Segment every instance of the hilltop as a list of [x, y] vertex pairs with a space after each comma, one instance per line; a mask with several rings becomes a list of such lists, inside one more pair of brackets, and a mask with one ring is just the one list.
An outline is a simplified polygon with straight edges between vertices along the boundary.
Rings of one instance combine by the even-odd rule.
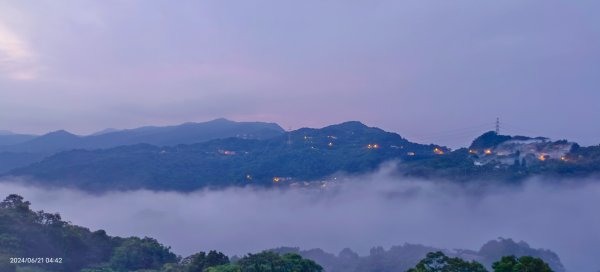
[[359, 122], [348, 122], [317, 129], [303, 128], [264, 140], [237, 138], [218, 139], [189, 145], [161, 146], [146, 144], [129, 145], [106, 149], [92, 150], [79, 149], [57, 153], [37, 163], [10, 171], [10, 175], [32, 177], [37, 180], [43, 180], [45, 185], [64, 186], [72, 186], [90, 190], [129, 189], [145, 188], [159, 190], [172, 190], [187, 191], [205, 187], [222, 187], [234, 185], [238, 186], [251, 184], [258, 185], [286, 184], [323, 179], [337, 173], [363, 173], [375, 170], [384, 162], [395, 159], [416, 160], [436, 156], [436, 152], [449, 152], [448, 148], [435, 145], [424, 145], [413, 143], [394, 133], [384, 131], [378, 128], [369, 127]]
[[[378, 169], [383, 162], [396, 161], [398, 175], [421, 178], [442, 179], [464, 182], [473, 181], [517, 182], [533, 176], [570, 177], [585, 177], [600, 172], [600, 146], [581, 147], [576, 143], [565, 140], [553, 141], [544, 137], [511, 136], [487, 132], [476, 138], [469, 147], [453, 150], [443, 146], [432, 144], [427, 145], [411, 142], [398, 134], [369, 126], [357, 121], [346, 122], [321, 128], [306, 128], [285, 132], [278, 125], [266, 123], [238, 123], [222, 119], [200, 124], [188, 124], [164, 128], [147, 127], [129, 131], [117, 131], [83, 138], [64, 131], [50, 133], [20, 145], [41, 150], [43, 146], [74, 145], [79, 147], [51, 153], [42, 159], [34, 153], [0, 153], [0, 160], [4, 159], [12, 168], [5, 176], [25, 177], [48, 186], [73, 187], [94, 191], [129, 189], [140, 189], [188, 191], [206, 187], [217, 187], [256, 185], [263, 186], [311, 186], [313, 181], [332, 182], [340, 175], [369, 173]], [[85, 141], [109, 148], [81, 147]], [[27, 160], [39, 160], [33, 163]]]
[[149, 126], [122, 130], [108, 129], [86, 136], [76, 135], [64, 130], [53, 131], [40, 136], [28, 135], [0, 135], [0, 173], [19, 167], [28, 165], [59, 152], [80, 149], [90, 150], [140, 144], [147, 144], [159, 146], [166, 146], [182, 144], [191, 144], [232, 137], [246, 139], [266, 139], [283, 134], [284, 130], [278, 124], [261, 122], [237, 122], [221, 118], [210, 121], [197, 123], [190, 122], [178, 125], [161, 127], [155, 126]]

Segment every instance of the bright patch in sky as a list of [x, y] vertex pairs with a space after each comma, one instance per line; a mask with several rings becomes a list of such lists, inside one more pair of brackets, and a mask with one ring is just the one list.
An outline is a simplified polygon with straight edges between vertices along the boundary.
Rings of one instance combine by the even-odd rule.
[[34, 54], [30, 48], [29, 44], [25, 40], [20, 37], [8, 27], [4, 23], [0, 22], [0, 70], [2, 74], [16, 80], [28, 80], [36, 78], [36, 70]]

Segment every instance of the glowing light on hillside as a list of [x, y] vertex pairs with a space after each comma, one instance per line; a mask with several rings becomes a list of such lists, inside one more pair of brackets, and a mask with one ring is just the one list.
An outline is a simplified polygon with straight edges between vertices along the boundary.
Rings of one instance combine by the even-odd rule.
[[493, 153], [491, 149], [487, 149], [483, 152], [487, 155], [491, 155]]
[[446, 153], [442, 150], [438, 148], [434, 148], [433, 152], [436, 154], [441, 155], [445, 154]]
[[476, 150], [470, 149], [469, 152], [471, 154], [477, 154], [477, 151]]
[[279, 177], [274, 177], [273, 179], [273, 183], [274, 181], [276, 183], [281, 181], [281, 178]]
[[546, 156], [545, 154], [542, 154], [537, 158], [541, 161], [545, 161], [547, 157]]
[[333, 147], [333, 142], [329, 142], [328, 145], [329, 147]]
[[416, 155], [415, 152], [407, 152], [407, 155], [410, 156], [415, 156]]

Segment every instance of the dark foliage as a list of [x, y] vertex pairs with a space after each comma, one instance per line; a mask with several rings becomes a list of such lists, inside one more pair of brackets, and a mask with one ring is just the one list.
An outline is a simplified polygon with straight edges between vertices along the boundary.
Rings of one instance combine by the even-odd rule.
[[73, 186], [89, 190], [124, 189], [146, 188], [151, 189], [188, 191], [208, 186], [217, 187], [252, 184], [273, 186], [275, 177], [280, 177], [286, 183], [320, 179], [339, 172], [352, 173], [362, 173], [374, 170], [383, 162], [394, 159], [419, 160], [435, 156], [434, 149], [449, 151], [443, 147], [412, 143], [394, 133], [389, 133], [377, 128], [370, 128], [358, 122], [349, 122], [320, 129], [302, 129], [266, 140], [256, 140], [233, 138], [216, 140], [198, 144], [161, 147], [145, 144], [90, 151], [86, 150], [77, 150], [59, 153], [40, 162], [27, 167], [14, 170], [10, 174], [18, 176], [30, 176], [58, 186]]
[[500, 261], [494, 263], [492, 266], [495, 272], [554, 272], [542, 259], [529, 256], [525, 256], [518, 258], [514, 256], [506, 256], [502, 257]]
[[435, 252], [431, 252], [413, 268], [410, 269], [406, 272], [488, 272], [483, 265], [477, 262], [468, 262], [463, 260], [459, 258], [452, 258], [447, 256], [443, 253], [439, 251]]

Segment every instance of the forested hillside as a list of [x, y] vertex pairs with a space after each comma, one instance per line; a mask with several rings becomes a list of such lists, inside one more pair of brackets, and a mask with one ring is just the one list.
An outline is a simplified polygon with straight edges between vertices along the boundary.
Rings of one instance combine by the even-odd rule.
[[365, 173], [377, 169], [383, 162], [396, 159], [416, 160], [438, 156], [435, 152], [448, 152], [447, 148], [434, 145], [423, 145], [410, 142], [397, 134], [366, 126], [358, 122], [349, 122], [318, 129], [301, 129], [266, 140], [258, 140], [234, 138], [222, 139], [190, 145], [166, 146], [162, 147], [144, 144], [97, 150], [76, 150], [59, 153], [38, 163], [11, 171], [9, 175], [30, 177], [42, 181], [46, 185], [79, 187], [88, 190], [130, 189], [145, 188], [159, 190], [172, 190], [187, 191], [205, 187], [219, 187], [254, 184], [260, 185], [287, 184], [326, 178], [336, 173]]
[[226, 255], [217, 251], [202, 252], [183, 258], [173, 253], [170, 248], [151, 238], [143, 238], [133, 237], [125, 238], [108, 236], [104, 230], [93, 231], [62, 220], [60, 215], [30, 210], [30, 203], [17, 195], [10, 195], [0, 203], [0, 271], [5, 272], [25, 271], [34, 272], [67, 271], [98, 272], [124, 272], [135, 271], [154, 272], [231, 271], [245, 271], [266, 272], [270, 271], [293, 272], [319, 272], [323, 269], [312, 261], [303, 258], [296, 254], [287, 254], [281, 255], [271, 252], [263, 252], [256, 254], [249, 254], [232, 263]]
[[[183, 258], [173, 253], [169, 247], [152, 238], [129, 237], [125, 238], [109, 236], [104, 230], [92, 231], [84, 227], [77, 226], [63, 220], [59, 214], [31, 210], [30, 203], [18, 195], [12, 194], [0, 203], [0, 271], [5, 272], [27, 271], [32, 272], [68, 271], [97, 272], [124, 272], [128, 271], [163, 272], [194, 272], [198, 271], [219, 272], [320, 272], [325, 270], [331, 272], [360, 272], [365, 271], [402, 272], [416, 265], [417, 271], [447, 271], [445, 270], [419, 270], [419, 260], [426, 257], [422, 262], [441, 255], [431, 256], [427, 254], [441, 249], [416, 245], [408, 245], [392, 247], [388, 250], [378, 247], [372, 249], [369, 256], [360, 257], [349, 249], [345, 249], [337, 256], [318, 249], [304, 251], [297, 248], [281, 248], [231, 258], [218, 251], [200, 252]], [[516, 263], [517, 259], [504, 259], [503, 256], [515, 255], [528, 260], [527, 256], [539, 257], [539, 262], [548, 261], [555, 272], [565, 271], [557, 255], [549, 251], [531, 249], [528, 245], [507, 240], [491, 241], [478, 252], [465, 250], [449, 252], [454, 259], [463, 258], [480, 262], [489, 267], [502, 258], [502, 262]], [[532, 272], [542, 272], [551, 270], [526, 270]], [[482, 270], [459, 270], [465, 272]], [[493, 269], [495, 271], [514, 271]]]
[[36, 163], [10, 171], [6, 176], [23, 177], [27, 180], [48, 186], [73, 187], [91, 191], [138, 189], [189, 191], [207, 187], [218, 187], [255, 185], [266, 186], [308, 185], [313, 181], [332, 181], [338, 176], [368, 173], [377, 169], [385, 162], [398, 161], [396, 173], [401, 176], [458, 181], [489, 181], [503, 183], [515, 183], [534, 176], [543, 176], [555, 178], [585, 177], [600, 173], [600, 146], [581, 147], [577, 144], [563, 140], [554, 142], [542, 137], [506, 136], [489, 132], [474, 140], [470, 148], [463, 148], [453, 151], [440, 145], [424, 145], [411, 142], [397, 134], [366, 126], [359, 122], [347, 122], [318, 129], [303, 128], [264, 140], [238, 138], [218, 139], [190, 145], [160, 146], [146, 144], [128, 145], [105, 149], [89, 150], [81, 149], [61, 152]]

